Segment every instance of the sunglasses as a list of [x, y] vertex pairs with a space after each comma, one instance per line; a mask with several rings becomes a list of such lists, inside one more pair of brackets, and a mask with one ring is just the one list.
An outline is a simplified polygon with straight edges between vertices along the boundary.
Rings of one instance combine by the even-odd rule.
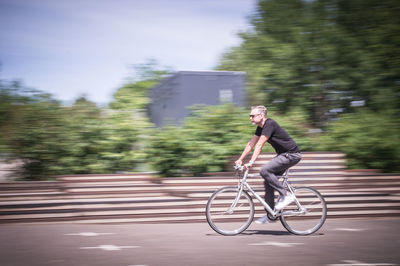
[[250, 118], [254, 118], [254, 117], [259, 115], [261, 114], [257, 114], [255, 115], [249, 115]]

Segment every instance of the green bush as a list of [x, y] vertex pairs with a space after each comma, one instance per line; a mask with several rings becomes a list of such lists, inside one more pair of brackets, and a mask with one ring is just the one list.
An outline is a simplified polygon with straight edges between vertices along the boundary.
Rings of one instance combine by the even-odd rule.
[[[185, 121], [182, 127], [168, 127], [154, 130], [156, 131], [151, 138], [148, 152], [149, 158], [155, 170], [164, 176], [197, 175], [206, 172], [223, 171], [229, 159], [233, 156], [239, 157], [247, 143], [253, 135], [255, 131], [255, 127], [251, 125], [248, 117], [250, 110], [236, 107], [228, 104], [217, 106], [196, 106], [192, 107], [192, 113]], [[317, 147], [312, 143], [312, 139], [308, 134], [308, 130], [305, 116], [302, 112], [298, 111], [293, 113], [291, 117], [285, 117], [272, 114], [272, 118], [278, 121], [292, 136], [299, 144], [308, 150]], [[273, 150], [268, 144], [264, 146], [264, 151], [272, 152]]]
[[248, 117], [248, 112], [230, 105], [221, 105], [219, 106], [196, 106], [192, 107], [192, 113], [185, 121], [183, 127], [168, 127], [157, 129], [151, 138], [148, 152], [149, 158], [155, 170], [164, 176], [192, 175], [207, 172], [222, 171], [224, 168], [230, 155], [239, 153], [243, 148], [250, 135], [249, 126], [242, 122]]
[[395, 172], [400, 170], [400, 148], [398, 144], [400, 141], [400, 120], [396, 117], [383, 113], [376, 113], [368, 110], [364, 110], [357, 113], [343, 115], [339, 120], [332, 123], [329, 127], [326, 135], [323, 139], [323, 145], [326, 150], [336, 150], [344, 152], [347, 156], [347, 160], [349, 168], [357, 168], [380, 169], [386, 172]]
[[158, 171], [161, 175], [166, 176], [174, 176], [179, 175], [182, 171], [182, 163], [186, 158], [186, 149], [184, 146], [184, 139], [182, 129], [178, 127], [174, 127], [165, 127], [161, 129], [154, 129], [149, 139], [149, 145], [147, 148], [147, 161], [150, 163], [154, 170]]
[[[143, 101], [121, 101], [130, 96], [121, 92], [117, 101], [118, 108], [110, 110], [101, 109], [83, 98], [77, 100], [72, 107], [64, 107], [47, 95], [41, 94], [22, 97], [12, 91], [2, 90], [0, 94], [0, 130], [4, 133], [0, 137], [0, 152], [25, 161], [23, 176], [30, 179], [42, 179], [62, 174], [114, 173], [120, 171], [132, 171], [137, 165], [147, 167], [146, 162], [163, 176], [197, 175], [206, 172], [223, 171], [229, 159], [233, 156], [239, 157], [244, 147], [255, 131], [248, 118], [249, 110], [228, 104], [216, 106], [193, 106], [191, 114], [184, 122], [182, 126], [172, 126], [161, 128], [151, 128], [144, 111], [131, 106]], [[274, 119], [293, 137], [302, 151], [341, 151], [347, 155], [349, 168], [374, 168], [389, 172], [399, 171], [400, 149], [398, 145], [400, 138], [400, 120], [392, 114], [375, 113], [366, 109], [356, 113], [342, 115], [338, 121], [331, 122], [323, 134], [310, 134], [307, 116], [304, 111], [297, 109], [281, 115], [270, 109], [268, 116]], [[263, 152], [273, 152], [272, 147], [268, 144], [264, 146]]]
[[220, 171], [224, 169], [230, 156], [240, 153], [251, 136], [252, 128], [246, 123], [242, 121], [248, 121], [248, 111], [230, 104], [216, 106], [194, 106], [192, 109], [192, 115], [187, 118], [183, 126], [186, 138], [186, 146], [189, 151], [189, 157], [184, 165], [193, 173]]
[[0, 122], [0, 131], [7, 133], [0, 136], [1, 152], [11, 158], [23, 160], [23, 166], [19, 174], [23, 178], [34, 180], [47, 179], [55, 175], [69, 174], [112, 173], [119, 171], [131, 170], [142, 155], [134, 145], [138, 142], [139, 128], [134, 124], [131, 113], [119, 112], [106, 113], [94, 104], [82, 98], [77, 100], [72, 107], [64, 107], [47, 95], [37, 94], [25, 97], [18, 96], [18, 91], [12, 91], [2, 90], [0, 95], [8, 97], [2, 97], [0, 103], [0, 110], [5, 116]]

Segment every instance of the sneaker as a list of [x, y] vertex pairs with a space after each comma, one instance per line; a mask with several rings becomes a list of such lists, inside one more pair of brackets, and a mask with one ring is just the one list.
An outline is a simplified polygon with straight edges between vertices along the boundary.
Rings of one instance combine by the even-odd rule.
[[294, 201], [295, 197], [293, 194], [292, 194], [285, 196], [281, 197], [281, 198], [277, 203], [275, 206], [275, 210], [280, 210], [287, 206], [292, 202]]
[[260, 224], [273, 223], [277, 221], [273, 220], [270, 220], [267, 215], [264, 216], [256, 220], [255, 223]]

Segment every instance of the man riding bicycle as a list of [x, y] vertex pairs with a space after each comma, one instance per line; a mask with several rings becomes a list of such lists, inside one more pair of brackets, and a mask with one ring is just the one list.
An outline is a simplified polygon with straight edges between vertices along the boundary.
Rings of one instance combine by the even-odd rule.
[[[301, 159], [301, 153], [296, 143], [278, 123], [272, 119], [267, 117], [267, 108], [264, 106], [251, 107], [250, 120], [257, 128], [254, 135], [248, 143], [240, 157], [235, 163], [237, 165], [243, 165], [243, 159], [255, 148], [250, 161], [243, 166], [247, 169], [251, 168], [260, 154], [265, 142], [270, 143], [278, 155], [272, 159], [266, 164], [261, 167], [260, 174], [264, 179], [265, 195], [265, 200], [272, 209], [280, 210], [290, 204], [294, 199], [294, 195], [291, 195], [283, 186], [276, 176], [281, 174], [289, 168], [298, 163]], [[270, 222], [267, 214], [256, 221], [256, 223], [265, 223]], [[274, 190], [278, 191], [280, 195], [276, 207], [274, 202]]]

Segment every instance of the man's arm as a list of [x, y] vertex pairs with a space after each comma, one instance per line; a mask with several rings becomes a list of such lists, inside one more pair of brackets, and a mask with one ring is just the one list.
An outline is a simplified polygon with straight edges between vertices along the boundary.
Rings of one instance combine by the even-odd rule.
[[259, 139], [256, 145], [255, 149], [251, 158], [251, 161], [255, 162], [255, 161], [258, 157], [261, 152], [262, 149], [265, 143], [268, 139], [268, 137], [264, 135], [262, 135]]
[[258, 140], [251, 158], [250, 162], [247, 164], [245, 164], [245, 168], [248, 168], [252, 166], [258, 157], [261, 152], [262, 149], [265, 143], [268, 139], [268, 137], [264, 135], [261, 135]]
[[239, 159], [234, 163], [237, 165], [241, 165], [243, 160], [253, 148], [256, 144], [258, 141], [260, 137], [256, 135], [255, 134], [247, 144], [242, 154]]

